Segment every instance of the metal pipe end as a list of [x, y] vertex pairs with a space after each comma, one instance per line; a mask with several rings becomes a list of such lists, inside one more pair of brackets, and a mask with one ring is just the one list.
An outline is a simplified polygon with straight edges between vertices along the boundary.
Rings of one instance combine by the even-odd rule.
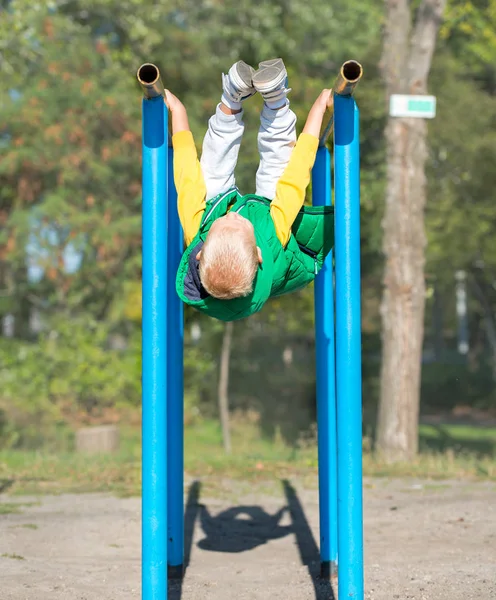
[[353, 94], [355, 88], [358, 84], [363, 74], [363, 69], [361, 64], [354, 60], [349, 60], [344, 63], [341, 68], [333, 89], [334, 93], [345, 96], [349, 96]]
[[161, 79], [160, 72], [157, 66], [151, 63], [145, 63], [139, 67], [137, 74], [137, 78], [142, 88], [144, 96], [148, 99], [160, 96], [164, 97], [164, 87]]
[[[332, 88], [333, 94], [337, 94], [341, 96], [352, 96], [356, 87], [361, 79], [363, 74], [363, 69], [361, 64], [354, 60], [349, 60], [343, 64]], [[334, 110], [333, 103], [329, 102], [323, 120], [320, 132], [319, 141], [320, 147], [325, 145], [333, 129], [334, 121]]]

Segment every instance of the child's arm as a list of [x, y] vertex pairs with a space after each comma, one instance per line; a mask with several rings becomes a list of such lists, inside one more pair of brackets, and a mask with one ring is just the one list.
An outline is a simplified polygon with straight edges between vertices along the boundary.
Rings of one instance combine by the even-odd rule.
[[305, 125], [292, 153], [290, 160], [276, 187], [276, 195], [271, 204], [271, 214], [279, 240], [285, 246], [289, 240], [293, 223], [304, 203], [306, 189], [310, 181], [312, 168], [314, 164], [319, 142], [319, 137], [322, 121], [328, 105], [332, 102], [332, 90], [325, 89], [319, 96], [309, 112]]
[[179, 218], [184, 231], [185, 243], [189, 245], [198, 232], [205, 206], [206, 188], [192, 134], [189, 128], [187, 113], [183, 104], [169, 90], [165, 90], [166, 98], [166, 103], [172, 115], [172, 138], [174, 153], [174, 177], [177, 193]]

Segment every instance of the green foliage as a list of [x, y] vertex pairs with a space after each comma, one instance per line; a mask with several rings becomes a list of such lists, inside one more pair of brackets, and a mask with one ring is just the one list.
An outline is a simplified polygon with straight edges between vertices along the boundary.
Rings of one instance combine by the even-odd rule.
[[[4, 107], [2, 116], [8, 127], [9, 144], [0, 167], [0, 178], [3, 184], [0, 193], [0, 205], [8, 215], [3, 234], [13, 268], [21, 268], [25, 261], [26, 245], [30, 242], [36, 256], [32, 260], [44, 275], [38, 289], [46, 308], [56, 310], [84, 305], [97, 317], [101, 317], [114, 296], [121, 293], [123, 280], [139, 274], [140, 222], [140, 167], [136, 157], [140, 153], [139, 110], [137, 103], [130, 103], [125, 99], [129, 82], [123, 81], [118, 66], [107, 61], [104, 47], [97, 51], [83, 30], [72, 35], [70, 44], [63, 44], [66, 33], [64, 20], [49, 17], [50, 33], [45, 42], [43, 55], [28, 82], [19, 86], [20, 97], [14, 96]], [[76, 276], [67, 267], [67, 250], [80, 254], [81, 266]], [[112, 82], [111, 91], [99, 81]]]
[[44, 439], [51, 439], [60, 443], [67, 434], [63, 423], [76, 423], [113, 417], [113, 409], [125, 406], [137, 406], [140, 401], [140, 384], [139, 339], [130, 339], [126, 350], [114, 350], [109, 345], [109, 333], [101, 323], [86, 320], [61, 321], [49, 333], [43, 334], [37, 342], [29, 344], [0, 338], [0, 446], [10, 446], [35, 447], [41, 445]]
[[440, 32], [441, 39], [447, 40], [457, 58], [478, 75], [485, 73], [486, 77], [492, 72], [492, 85], [496, 72], [496, 4], [495, 0], [480, 1], [452, 0], [448, 5], [445, 22]]
[[496, 404], [496, 394], [491, 366], [486, 363], [482, 363], [477, 370], [471, 370], [469, 365], [452, 363], [445, 364], [437, 362], [423, 366], [422, 388], [421, 392], [423, 401], [422, 403], [424, 411], [441, 411], [450, 412], [457, 406], [466, 406], [484, 409], [493, 408]]
[[496, 225], [496, 214], [493, 194], [496, 184], [496, 175], [492, 166], [496, 158], [496, 136], [494, 132], [496, 121], [496, 98], [483, 93], [474, 81], [467, 80], [462, 67], [452, 58], [444, 53], [439, 59], [433, 73], [433, 92], [439, 96], [439, 116], [431, 125], [430, 201], [427, 208], [429, 240], [429, 267], [434, 269], [436, 275], [453, 277], [453, 272], [446, 273], [446, 267], [470, 269], [477, 260], [481, 260], [491, 267], [495, 266], [494, 239], [494, 229]]

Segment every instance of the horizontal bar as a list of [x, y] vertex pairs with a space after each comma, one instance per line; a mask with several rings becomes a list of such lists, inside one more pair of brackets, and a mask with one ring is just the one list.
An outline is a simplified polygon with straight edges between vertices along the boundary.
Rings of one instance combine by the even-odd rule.
[[[145, 63], [137, 70], [137, 78], [142, 88], [145, 99], [149, 100], [160, 96], [164, 98], [165, 102], [165, 91], [158, 67], [152, 63]], [[171, 111], [167, 109], [168, 117], [168, 145], [170, 149], [172, 146], [172, 128]]]
[[[353, 60], [345, 62], [341, 67], [339, 74], [334, 83], [333, 88], [333, 93], [342, 96], [352, 96], [356, 87], [363, 75], [363, 69], [361, 64]], [[333, 129], [334, 119], [334, 103], [332, 100], [328, 105], [322, 124], [319, 137], [319, 145], [324, 146]]]
[[160, 96], [164, 97], [164, 87], [161, 79], [160, 72], [157, 66], [151, 63], [145, 63], [139, 67], [137, 74], [137, 78], [142, 88], [145, 99], [149, 99]]

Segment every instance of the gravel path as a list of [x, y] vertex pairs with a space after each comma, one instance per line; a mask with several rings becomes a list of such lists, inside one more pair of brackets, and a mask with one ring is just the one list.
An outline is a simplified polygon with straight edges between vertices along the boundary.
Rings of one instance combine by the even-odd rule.
[[[496, 484], [373, 479], [365, 481], [365, 596], [367, 600], [487, 600], [496, 599]], [[314, 577], [318, 567], [318, 497], [316, 489], [304, 489], [297, 484], [247, 494], [234, 482], [224, 482], [235, 502], [208, 497], [201, 492], [201, 483], [189, 483], [190, 497], [199, 493], [199, 502], [190, 503], [187, 513], [186, 547], [190, 555], [190, 564], [182, 585], [172, 584], [168, 600], [246, 600], [250, 599], [293, 600], [326, 600], [334, 597], [331, 588]], [[21, 513], [0, 515], [0, 600], [128, 600], [140, 598], [140, 502], [138, 498], [122, 499], [100, 494], [23, 497], [0, 496], [0, 503], [22, 503]]]

